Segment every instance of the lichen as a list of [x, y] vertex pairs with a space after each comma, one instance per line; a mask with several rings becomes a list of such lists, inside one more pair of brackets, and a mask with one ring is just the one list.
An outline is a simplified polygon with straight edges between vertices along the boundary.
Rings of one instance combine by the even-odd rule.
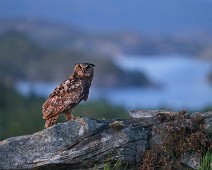
[[124, 124], [124, 122], [122, 121], [115, 121], [109, 124], [109, 125], [112, 129], [117, 130], [119, 130], [123, 128]]

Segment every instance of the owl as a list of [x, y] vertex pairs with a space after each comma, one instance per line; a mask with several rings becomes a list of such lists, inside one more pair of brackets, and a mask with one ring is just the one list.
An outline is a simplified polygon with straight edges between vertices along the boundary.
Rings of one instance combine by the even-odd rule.
[[45, 124], [45, 128], [49, 127], [55, 124], [60, 113], [65, 113], [66, 120], [73, 120], [74, 118], [71, 112], [74, 107], [83, 100], [85, 101], [88, 99], [89, 91], [94, 74], [94, 64], [86, 63], [77, 63], [75, 65], [73, 73], [70, 75], [68, 79], [64, 81], [56, 87], [42, 106], [43, 119], [47, 120], [46, 121]]

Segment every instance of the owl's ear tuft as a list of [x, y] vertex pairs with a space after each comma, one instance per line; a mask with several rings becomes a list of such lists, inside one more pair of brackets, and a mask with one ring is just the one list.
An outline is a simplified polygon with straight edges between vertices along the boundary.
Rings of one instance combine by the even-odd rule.
[[94, 68], [95, 66], [95, 65], [90, 63], [89, 65], [93, 66]]

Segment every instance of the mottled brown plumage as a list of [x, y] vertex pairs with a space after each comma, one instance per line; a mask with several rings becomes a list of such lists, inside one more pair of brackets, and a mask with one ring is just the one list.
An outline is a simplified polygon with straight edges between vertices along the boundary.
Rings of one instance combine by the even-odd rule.
[[45, 126], [46, 128], [51, 126], [55, 124], [58, 117], [60, 113], [65, 113], [66, 118], [67, 120], [71, 120], [74, 118], [71, 114], [71, 109], [73, 109], [77, 104], [83, 100], [86, 101], [88, 97], [89, 91], [90, 85], [91, 87], [91, 82], [93, 78], [93, 74], [94, 70], [93, 68], [95, 65], [87, 63], [81, 63], [75, 65], [73, 74], [71, 74], [69, 78], [57, 86], [54, 90], [49, 96], [45, 103], [43, 104], [42, 109], [43, 117], [46, 121]]

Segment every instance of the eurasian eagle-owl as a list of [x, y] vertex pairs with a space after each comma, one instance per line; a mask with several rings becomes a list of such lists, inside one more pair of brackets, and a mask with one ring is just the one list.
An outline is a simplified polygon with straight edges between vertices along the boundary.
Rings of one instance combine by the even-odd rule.
[[51, 126], [55, 124], [58, 117], [60, 113], [65, 113], [66, 119], [67, 120], [73, 120], [73, 115], [71, 114], [71, 110], [79, 103], [83, 100], [86, 101], [88, 97], [89, 92], [89, 88], [90, 88], [94, 73], [94, 64], [86, 63], [81, 63], [79, 64], [75, 64], [74, 70], [72, 74], [70, 75], [68, 79], [59, 84], [49, 96], [45, 103], [44, 103], [42, 107], [43, 119], [45, 119], [46, 120], [45, 125], [46, 128]]

